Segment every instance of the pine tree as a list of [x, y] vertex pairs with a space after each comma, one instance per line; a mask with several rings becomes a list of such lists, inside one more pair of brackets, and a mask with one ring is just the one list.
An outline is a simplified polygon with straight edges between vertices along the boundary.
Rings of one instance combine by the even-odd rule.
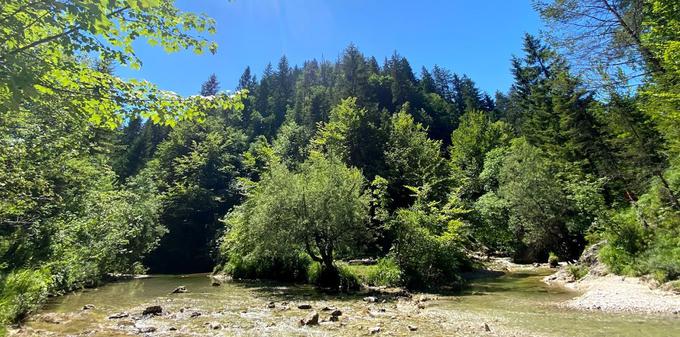
[[213, 96], [217, 94], [219, 90], [219, 83], [215, 74], [211, 74], [208, 80], [202, 84], [201, 90], [200, 93], [202, 96]]

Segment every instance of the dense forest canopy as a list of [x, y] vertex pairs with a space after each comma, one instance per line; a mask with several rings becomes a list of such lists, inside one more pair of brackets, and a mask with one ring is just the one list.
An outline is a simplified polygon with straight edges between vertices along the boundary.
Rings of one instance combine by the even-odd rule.
[[[348, 290], [361, 282], [422, 288], [457, 284], [461, 272], [473, 267], [473, 253], [504, 255], [520, 262], [546, 261], [551, 254], [563, 260], [575, 260], [589, 243], [605, 242], [599, 257], [617, 274], [649, 274], [662, 282], [678, 279], [680, 269], [680, 4], [671, 0], [596, 0], [536, 1], [536, 8], [552, 28], [546, 41], [527, 34], [522, 42], [524, 51], [509, 61], [515, 82], [507, 92], [485, 93], [467, 76], [439, 66], [414, 70], [405, 56], [395, 53], [381, 62], [349, 44], [335, 61], [313, 59], [292, 66], [284, 56], [257, 75], [246, 67], [232, 96], [220, 91], [222, 85], [213, 74], [193, 97], [183, 98], [143, 81], [124, 81], [113, 74], [112, 64], [139, 66], [131, 43], [140, 37], [169, 51], [189, 48], [199, 53], [217, 48], [201, 34], [215, 30], [212, 19], [178, 10], [171, 1], [127, 1], [0, 1], [0, 223], [0, 322], [18, 321], [49, 295], [97, 284], [110, 275], [150, 272], [171, 273], [222, 271], [234, 277], [306, 281]], [[337, 261], [365, 257], [379, 258], [378, 269], [368, 280], [360, 280]]]

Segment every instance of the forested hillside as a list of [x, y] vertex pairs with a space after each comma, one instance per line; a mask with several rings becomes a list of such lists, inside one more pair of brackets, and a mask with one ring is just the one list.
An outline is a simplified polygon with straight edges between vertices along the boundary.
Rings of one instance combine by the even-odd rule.
[[[19, 321], [49, 295], [94, 285], [114, 274], [224, 272], [236, 278], [267, 278], [314, 283], [347, 290], [364, 283], [424, 288], [460, 285], [460, 273], [474, 267], [473, 254], [509, 256], [521, 263], [576, 260], [587, 245], [605, 240], [600, 257], [616, 274], [651, 275], [661, 282], [677, 280], [680, 273], [680, 7], [676, 0], [632, 1], [559, 1], [535, 4], [552, 29], [549, 41], [527, 34], [522, 42], [524, 51], [507, 62], [515, 82], [507, 92], [483, 93], [463, 69], [413, 68], [406, 57], [396, 53], [380, 61], [351, 44], [333, 61], [311, 59], [294, 66], [284, 56], [257, 75], [246, 68], [234, 89], [232, 79], [207, 78], [197, 95], [185, 99], [141, 81], [124, 81], [114, 75], [113, 65], [139, 65], [130, 43], [141, 36], [170, 50], [214, 51], [214, 47], [201, 34], [215, 29], [211, 19], [177, 10], [171, 2], [141, 1], [81, 2], [63, 1], [27, 2], [0, 1], [0, 271], [0, 322]], [[588, 39], [568, 25], [589, 25], [605, 46], [577, 49], [587, 55], [577, 55], [568, 49]], [[379, 261], [368, 275], [357, 275], [340, 260], [370, 257]]]

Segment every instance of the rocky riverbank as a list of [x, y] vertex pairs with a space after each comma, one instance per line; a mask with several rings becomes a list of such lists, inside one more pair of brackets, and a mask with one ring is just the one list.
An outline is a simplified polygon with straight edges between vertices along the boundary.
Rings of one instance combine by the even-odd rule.
[[[559, 285], [582, 293], [582, 294], [561, 304], [562, 307], [573, 309], [622, 313], [680, 315], [680, 295], [668, 290], [645, 278], [618, 276], [610, 273], [604, 265], [598, 261], [597, 256], [600, 245], [596, 244], [586, 250], [576, 265], [564, 265], [554, 274], [544, 278], [544, 282], [553, 285]], [[578, 276], [579, 271], [584, 274]]]

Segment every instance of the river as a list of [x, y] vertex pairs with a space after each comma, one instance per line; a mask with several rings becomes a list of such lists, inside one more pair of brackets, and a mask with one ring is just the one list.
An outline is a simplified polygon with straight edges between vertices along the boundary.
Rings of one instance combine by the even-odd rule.
[[[21, 328], [10, 332], [15, 336], [302, 336], [352, 336], [373, 334], [379, 336], [666, 336], [680, 336], [680, 319], [676, 316], [651, 316], [578, 311], [560, 308], [557, 304], [578, 294], [565, 289], [544, 284], [541, 279], [545, 272], [513, 272], [500, 277], [473, 280], [465, 291], [455, 294], [415, 294], [412, 299], [384, 296], [371, 303], [364, 300], [365, 295], [333, 295], [322, 293], [307, 285], [287, 285], [263, 282], [226, 282], [219, 286], [212, 286], [210, 278], [205, 275], [157, 276], [118, 282], [54, 298]], [[318, 311], [320, 324], [315, 326], [300, 326], [299, 320], [314, 311]], [[327, 321], [331, 311], [323, 311], [324, 307], [338, 308], [342, 313], [337, 322]], [[153, 305], [161, 306], [163, 314], [142, 316], [142, 310]], [[188, 293], [169, 294], [178, 285], [186, 286]], [[128, 317], [110, 319], [110, 314], [128, 312]], [[310, 304], [312, 309], [298, 309], [299, 304]], [[86, 305], [94, 307], [85, 310]]]

